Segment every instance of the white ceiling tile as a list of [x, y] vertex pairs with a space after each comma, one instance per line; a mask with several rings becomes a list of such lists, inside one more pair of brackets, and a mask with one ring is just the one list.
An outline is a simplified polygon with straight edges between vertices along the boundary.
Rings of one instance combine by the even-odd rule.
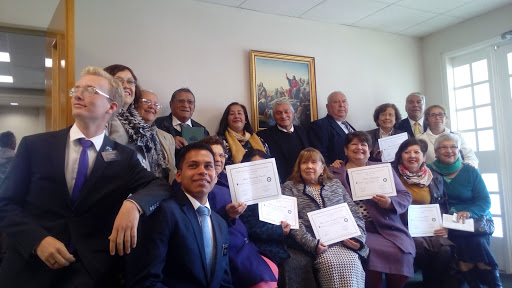
[[245, 1], [246, 0], [197, 0], [195, 1], [207, 2], [221, 5], [228, 6], [237, 7]]
[[401, 1], [399, 0], [376, 0], [377, 2], [381, 2], [391, 4]]
[[427, 20], [436, 16], [436, 14], [393, 5], [381, 10], [376, 13], [369, 16], [354, 24], [356, 26], [378, 30], [393, 33], [397, 33]]
[[465, 20], [461, 18], [443, 15], [440, 15], [433, 18], [427, 20], [421, 23], [399, 32], [401, 34], [409, 36], [418, 37], [423, 37], [428, 35], [436, 31], [438, 31], [461, 22]]
[[296, 17], [300, 15], [309, 10], [324, 0], [278, 0], [280, 1], [272, 0], [247, 0], [239, 7], [241, 8], [273, 14], [284, 15], [289, 16]]
[[303, 18], [323, 22], [350, 25], [390, 5], [382, 2], [363, 0], [327, 0], [307, 12], [300, 17]]
[[454, 9], [468, 3], [473, 0], [427, 0], [429, 1], [421, 0], [402, 0], [394, 4], [396, 5], [408, 8], [430, 12], [437, 13], [443, 13], [450, 10]]
[[467, 19], [480, 15], [484, 14], [488, 12], [499, 8], [512, 3], [512, 0], [476, 0], [472, 2], [445, 13], [446, 15], [464, 18]]

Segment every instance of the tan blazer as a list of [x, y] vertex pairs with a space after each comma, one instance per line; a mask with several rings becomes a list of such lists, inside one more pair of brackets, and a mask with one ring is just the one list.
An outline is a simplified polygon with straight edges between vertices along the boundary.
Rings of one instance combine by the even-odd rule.
[[[172, 183], [175, 178], [177, 169], [176, 170], [175, 155], [175, 142], [173, 137], [168, 133], [160, 129], [157, 129], [156, 133], [169, 165], [170, 172], [169, 173], [169, 183]], [[133, 148], [133, 145], [129, 143], [127, 131], [123, 127], [118, 118], [113, 117], [108, 124], [107, 131], [107, 135], [113, 140], [119, 143]]]

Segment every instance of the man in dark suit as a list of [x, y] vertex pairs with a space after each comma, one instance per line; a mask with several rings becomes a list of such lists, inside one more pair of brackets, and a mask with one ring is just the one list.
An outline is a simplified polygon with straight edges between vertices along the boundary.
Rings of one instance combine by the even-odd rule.
[[400, 121], [398, 125], [398, 129], [402, 131], [407, 132], [410, 137], [414, 137], [424, 132], [428, 129], [423, 125], [423, 120], [425, 105], [425, 97], [422, 93], [418, 92], [413, 92], [407, 96], [406, 101], [405, 109], [408, 115], [408, 117]]
[[[128, 287], [231, 287], [231, 278], [229, 269], [228, 250], [229, 237], [226, 222], [217, 214], [211, 210], [208, 200], [208, 195], [215, 185], [217, 179], [214, 163], [214, 153], [209, 145], [202, 143], [193, 143], [183, 148], [175, 181], [181, 184], [181, 189], [173, 192], [173, 197], [164, 200], [154, 213], [140, 221], [140, 243], [127, 258], [126, 278]], [[201, 210], [207, 213], [202, 214]]]
[[336, 91], [331, 93], [328, 97], [326, 106], [328, 114], [323, 118], [312, 122], [309, 128], [309, 138], [311, 146], [319, 150], [325, 159], [328, 166], [337, 160], [344, 160], [345, 156], [344, 147], [345, 135], [351, 132], [356, 131], [356, 129], [346, 121], [349, 104], [345, 95], [345, 94], [339, 91]]
[[[10, 170], [0, 188], [0, 230], [6, 233], [9, 241], [7, 255], [0, 269], [0, 287], [93, 287], [115, 285], [113, 269], [120, 257], [112, 256], [117, 248], [119, 254], [128, 253], [136, 242], [136, 232], [139, 213], [149, 214], [157, 207], [160, 200], [169, 196], [169, 185], [164, 181], [156, 177], [141, 166], [134, 151], [111, 140], [105, 134], [105, 125], [123, 100], [122, 86], [99, 67], [87, 67], [82, 72], [82, 76], [70, 92], [74, 125], [64, 130], [27, 136], [22, 139]], [[132, 193], [132, 198], [125, 200]]]
[[182, 126], [193, 127], [202, 127], [204, 130], [204, 137], [209, 136], [209, 133], [205, 127], [199, 123], [191, 119], [195, 109], [195, 97], [191, 90], [187, 88], [180, 88], [173, 93], [171, 97], [170, 104], [171, 113], [167, 116], [158, 117], [155, 121], [155, 125], [160, 129], [169, 133], [175, 138], [176, 151], [176, 155], [178, 155], [179, 150], [188, 144], [186, 140], [182, 136]]
[[273, 116], [277, 124], [265, 130], [257, 131], [257, 135], [263, 139], [267, 144], [276, 162], [281, 183], [285, 182], [292, 172], [299, 153], [304, 149], [309, 146], [309, 140], [306, 133], [306, 130], [299, 126], [293, 125], [294, 115], [294, 111], [289, 101], [285, 98], [281, 98], [273, 102]]

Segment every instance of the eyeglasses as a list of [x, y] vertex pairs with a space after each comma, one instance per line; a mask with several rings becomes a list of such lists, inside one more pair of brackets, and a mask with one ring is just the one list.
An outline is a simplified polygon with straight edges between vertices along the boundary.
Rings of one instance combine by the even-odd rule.
[[161, 105], [157, 103], [155, 103], [147, 99], [141, 99], [141, 101], [144, 105], [148, 106], [152, 106], [153, 105], [157, 110], [163, 107], [161, 106], [163, 105]]
[[444, 113], [440, 113], [436, 114], [434, 113], [432, 113], [427, 116], [430, 118], [437, 118], [442, 119], [446, 116], [445, 115]]
[[110, 97], [110, 96], [94, 87], [90, 86], [86, 87], [75, 87], [70, 89], [69, 95], [70, 97], [74, 97], [75, 95], [81, 91], [82, 93], [82, 95], [90, 97], [97, 93], [102, 95], [108, 98], [109, 100], [114, 101], [114, 99]]
[[436, 149], [443, 150], [457, 150], [458, 148], [458, 146], [454, 145], [450, 146], [441, 146]]
[[122, 84], [126, 83], [129, 86], [134, 87], [136, 85], [136, 81], [134, 79], [130, 79], [132, 78], [126, 80], [120, 77], [114, 77], [114, 79], [119, 81]]
[[214, 153], [214, 156], [217, 156], [222, 159], [223, 158], [227, 158], [228, 155], [223, 153]]
[[195, 101], [196, 100], [188, 99], [176, 99], [172, 102], [175, 102], [179, 104], [183, 104], [187, 103], [189, 105], [194, 105]]

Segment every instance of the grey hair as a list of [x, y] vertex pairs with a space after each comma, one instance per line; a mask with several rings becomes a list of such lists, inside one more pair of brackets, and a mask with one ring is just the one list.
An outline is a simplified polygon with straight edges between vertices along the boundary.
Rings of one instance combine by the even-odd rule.
[[420, 92], [414, 92], [410, 93], [406, 98], [406, 102], [408, 98], [412, 95], [419, 96], [422, 100], [422, 101], [425, 105], [425, 99], [426, 99], [425, 95]]
[[335, 94], [342, 94], [346, 96], [345, 93], [344, 93], [340, 91], [334, 91], [330, 93], [327, 98], [327, 103], [330, 103]]
[[289, 106], [293, 113], [295, 113], [293, 107], [290, 102], [287, 98], [281, 97], [283, 98], [279, 98], [273, 102], [272, 107], [273, 112], [276, 108], [276, 106], [285, 104], [289, 105]]
[[437, 137], [434, 143], [434, 149], [437, 150], [442, 142], [451, 141], [453, 141], [455, 144], [456, 142], [457, 147], [460, 148], [461, 142], [460, 138], [456, 135], [452, 133], [447, 133], [449, 134], [443, 134]]

